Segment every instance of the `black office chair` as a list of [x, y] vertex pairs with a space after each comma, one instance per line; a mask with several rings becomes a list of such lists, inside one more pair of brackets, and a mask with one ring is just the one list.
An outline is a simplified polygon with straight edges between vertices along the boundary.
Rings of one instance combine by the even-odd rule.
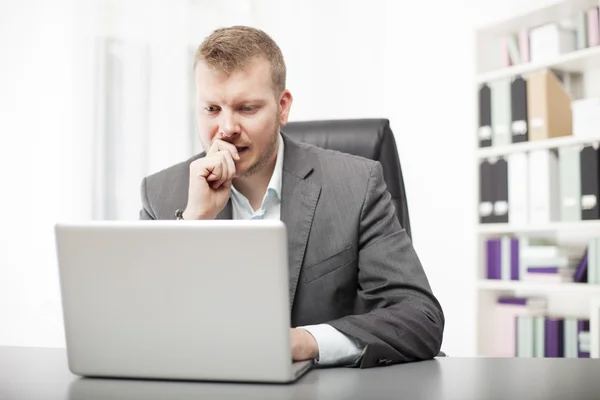
[[408, 236], [412, 239], [405, 187], [395, 140], [387, 119], [353, 119], [349, 120], [336, 120], [289, 122], [281, 131], [297, 141], [311, 144], [322, 148], [335, 150], [364, 157], [381, 163], [386, 184], [396, 210], [396, 214], [401, 226], [407, 231]]

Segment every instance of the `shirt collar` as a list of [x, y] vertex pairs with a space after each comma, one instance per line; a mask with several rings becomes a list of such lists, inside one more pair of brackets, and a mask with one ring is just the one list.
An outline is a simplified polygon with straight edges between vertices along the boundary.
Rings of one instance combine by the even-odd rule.
[[268, 185], [268, 190], [272, 188], [280, 201], [281, 199], [282, 178], [283, 170], [284, 146], [284, 142], [281, 135], [279, 133], [278, 138], [279, 145], [278, 146], [278, 152], [275, 167], [272, 175]]

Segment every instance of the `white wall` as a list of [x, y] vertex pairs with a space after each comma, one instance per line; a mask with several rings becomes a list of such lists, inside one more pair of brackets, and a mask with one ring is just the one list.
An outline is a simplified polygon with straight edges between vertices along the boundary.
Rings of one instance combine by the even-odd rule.
[[[291, 118], [296, 120], [330, 118], [389, 117], [396, 136], [405, 176], [415, 245], [434, 289], [444, 308], [447, 320], [443, 349], [450, 354], [467, 356], [475, 354], [474, 302], [476, 201], [474, 47], [473, 24], [529, 6], [527, 1], [496, 2], [491, 0], [421, 1], [228, 1], [214, 2], [195, 0], [188, 15], [190, 43], [198, 44], [213, 27], [238, 23], [250, 24], [267, 30], [282, 47], [289, 69], [289, 87], [295, 97]], [[3, 50], [0, 77], [0, 181], [6, 186], [1, 197], [0, 250], [0, 345], [64, 346], [62, 319], [50, 224], [61, 218], [85, 218], [91, 214], [91, 201], [81, 169], [90, 168], [85, 159], [90, 145], [83, 133], [89, 118], [73, 112], [86, 103], [71, 76], [85, 83], [90, 76], [75, 70], [86, 59], [72, 47], [80, 29], [99, 20], [70, 20], [75, 2], [60, 0], [49, 2], [31, 0], [1, 4], [0, 45]], [[153, 170], [170, 164], [172, 155], [184, 152], [163, 133], [160, 137], [170, 155], [154, 155]], [[158, 104], [152, 133], [171, 127]], [[171, 38], [183, 39], [181, 16], [187, 11], [180, 6], [173, 14], [179, 26]], [[155, 87], [169, 86], [163, 79]], [[180, 132], [174, 132], [175, 139], [186, 136]], [[168, 113], [179, 115], [171, 106]]]
[[[89, 200], [79, 193], [80, 182], [76, 173], [81, 141], [73, 127], [72, 111], [74, 104], [72, 77], [74, 58], [71, 50], [72, 36], [70, 18], [55, 5], [66, 5], [67, 1], [55, 2], [51, 7], [36, 0], [3, 4], [0, 13], [6, 19], [1, 23], [0, 45], [2, 56], [0, 76], [0, 181], [3, 186], [0, 197], [1, 220], [0, 225], [0, 344], [22, 344], [53, 345], [62, 343], [62, 325], [56, 265], [53, 261], [52, 222], [54, 218], [64, 216], [79, 216], [88, 206]], [[60, 159], [60, 153], [73, 153], [72, 158]]]

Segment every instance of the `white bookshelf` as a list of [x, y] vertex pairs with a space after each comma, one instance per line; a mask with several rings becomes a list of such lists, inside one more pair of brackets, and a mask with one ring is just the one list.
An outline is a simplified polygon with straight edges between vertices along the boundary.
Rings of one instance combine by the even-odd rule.
[[590, 70], [600, 68], [600, 47], [595, 47], [575, 51], [561, 56], [554, 60], [536, 63], [528, 63], [509, 67], [482, 73], [477, 75], [477, 83], [483, 83], [495, 80], [524, 74], [544, 68], [551, 68], [573, 73], [583, 73]]
[[561, 222], [559, 221], [540, 224], [517, 225], [498, 223], [479, 224], [478, 230], [480, 235], [492, 235], [515, 234], [526, 234], [531, 235], [549, 233], [564, 233], [569, 234], [574, 232], [578, 234], [600, 233], [600, 221], [588, 220], [590, 221], [570, 222]]
[[572, 136], [562, 137], [545, 140], [518, 143], [502, 146], [489, 147], [479, 148], [476, 155], [480, 158], [488, 158], [502, 156], [506, 156], [514, 153], [525, 152], [541, 149], [558, 149], [556, 148], [578, 145], [587, 145], [596, 143], [600, 143], [600, 128], [599, 133], [592, 137], [576, 137]]
[[592, 285], [585, 283], [544, 283], [520, 281], [514, 281], [492, 280], [482, 279], [477, 282], [477, 286], [479, 290], [502, 291], [544, 293], [552, 294], [553, 293], [561, 293], [565, 294], [572, 293], [589, 295], [595, 297], [600, 293], [600, 285]]
[[[492, 280], [486, 279], [486, 239], [507, 235], [518, 238], [527, 237], [548, 238], [559, 245], [574, 246], [583, 250], [592, 236], [600, 237], [600, 219], [574, 222], [553, 221], [545, 223], [514, 224], [508, 223], [478, 224], [476, 231], [478, 246], [475, 286], [477, 306], [476, 321], [477, 356], [488, 356], [495, 335], [491, 328], [491, 315], [499, 296], [537, 296], [547, 298], [547, 315], [590, 319], [590, 329], [593, 337], [591, 357], [600, 357], [600, 286], [584, 283], [542, 283], [526, 281]], [[600, 4], [599, 0], [559, 0], [542, 8], [526, 12], [509, 19], [478, 27], [476, 34], [476, 60], [475, 91], [482, 84], [505, 78], [510, 78], [545, 68], [572, 73], [580, 87], [566, 85], [573, 99], [600, 96], [600, 46], [575, 51], [544, 62], [522, 64], [499, 69], [494, 63], [498, 58], [493, 52], [501, 50], [499, 44], [503, 36], [552, 22], [563, 21], [578, 11], [586, 10]], [[562, 147], [600, 143], [600, 126], [597, 135], [584, 138], [571, 136], [491, 147], [477, 148], [475, 155], [475, 168], [485, 158], [503, 157], [520, 152], [529, 152], [540, 149], [558, 149]], [[472, 137], [478, 142], [475, 130]], [[477, 174], [477, 188], [479, 188], [479, 174]]]

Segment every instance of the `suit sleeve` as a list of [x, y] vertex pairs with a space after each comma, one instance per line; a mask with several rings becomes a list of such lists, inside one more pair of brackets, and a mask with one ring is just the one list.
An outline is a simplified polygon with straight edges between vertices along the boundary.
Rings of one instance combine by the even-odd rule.
[[156, 219], [155, 215], [151, 208], [147, 195], [147, 191], [146, 184], [147, 180], [144, 178], [141, 185], [141, 191], [142, 209], [140, 210], [139, 217], [140, 220], [152, 220]]
[[436, 356], [440, 350], [445, 322], [442, 307], [432, 292], [426, 275], [409, 237], [397, 220], [391, 198], [384, 181], [381, 164], [377, 162], [372, 168], [359, 222], [358, 265], [358, 291], [360, 312], [328, 323], [340, 331], [354, 338], [365, 346], [360, 364], [360, 368], [430, 359]]

